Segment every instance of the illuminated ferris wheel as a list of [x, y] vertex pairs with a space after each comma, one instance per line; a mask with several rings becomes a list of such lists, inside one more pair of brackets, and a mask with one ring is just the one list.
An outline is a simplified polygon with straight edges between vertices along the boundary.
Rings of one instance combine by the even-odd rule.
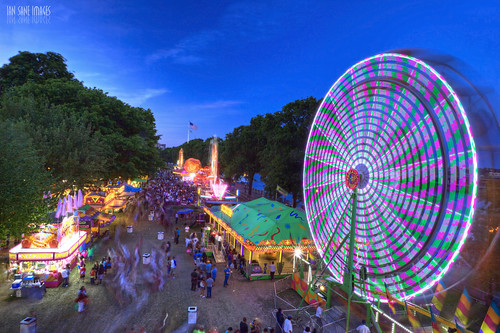
[[[456, 94], [446, 81], [432, 68], [421, 60], [400, 54], [386, 53], [366, 59], [356, 64], [337, 80], [325, 97], [313, 121], [305, 153], [304, 170], [304, 200], [309, 224], [319, 252], [335, 279], [340, 283], [350, 265], [348, 258], [352, 258], [353, 273], [359, 282], [360, 272], [367, 271], [364, 287], [369, 296], [387, 289], [400, 299], [409, 299], [429, 288], [446, 273], [458, 254], [465, 240], [473, 217], [477, 188], [477, 162], [475, 146], [467, 116]], [[353, 251], [349, 257], [349, 242], [341, 242], [348, 238], [351, 229], [354, 234]], [[364, 294], [360, 283], [356, 283], [354, 292]]]

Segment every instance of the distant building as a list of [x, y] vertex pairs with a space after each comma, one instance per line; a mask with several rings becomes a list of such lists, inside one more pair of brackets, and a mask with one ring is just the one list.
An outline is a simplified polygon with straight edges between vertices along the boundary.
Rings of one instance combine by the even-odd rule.
[[162, 150], [166, 149], [166, 144], [163, 144], [157, 143], [156, 146], [158, 149]]

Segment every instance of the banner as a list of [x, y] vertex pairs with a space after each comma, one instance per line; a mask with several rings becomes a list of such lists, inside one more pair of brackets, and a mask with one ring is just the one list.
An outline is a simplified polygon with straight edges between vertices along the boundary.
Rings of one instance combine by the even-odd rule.
[[439, 281], [436, 288], [434, 295], [431, 302], [434, 306], [436, 310], [435, 312], [439, 315], [442, 310], [444, 302], [447, 292], [442, 290], [445, 290], [445, 286], [443, 282]]
[[463, 292], [456, 309], [455, 315], [455, 319], [460, 323], [465, 326], [468, 324], [471, 305], [471, 298], [466, 289], [464, 288]]
[[483, 323], [479, 332], [480, 333], [494, 333], [498, 331], [500, 324], [500, 310], [498, 306], [493, 302], [492, 302]]
[[410, 322], [414, 330], [415, 329], [422, 327], [418, 319], [411, 309], [409, 309], [407, 303], [405, 299], [405, 306], [409, 322]]
[[280, 193], [281, 194], [286, 197], [288, 194], [288, 192], [284, 189], [278, 185], [277, 186], [276, 191]]
[[455, 321], [457, 332], [463, 333], [467, 333], [464, 327], [462, 327], [455, 319]]
[[434, 316], [432, 309], [432, 307], [429, 307], [431, 319], [432, 325], [432, 333], [442, 333], [439, 325]]
[[384, 281], [384, 283], [386, 291], [386, 295], [388, 302], [388, 304], [393, 314], [397, 313], [393, 303], [393, 299], [388, 290], [387, 285]]

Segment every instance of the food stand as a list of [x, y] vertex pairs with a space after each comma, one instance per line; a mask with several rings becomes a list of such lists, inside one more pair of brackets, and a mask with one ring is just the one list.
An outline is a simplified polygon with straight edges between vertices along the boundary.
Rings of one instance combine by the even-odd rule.
[[54, 218], [52, 223], [44, 225], [36, 232], [25, 237], [20, 244], [12, 248], [9, 252], [9, 258], [11, 265], [17, 272], [23, 276], [31, 275], [35, 276], [48, 287], [57, 287], [61, 281], [59, 272], [68, 264], [73, 267], [80, 248], [85, 242], [87, 236], [86, 231], [79, 231], [79, 217], [77, 212], [67, 214], [63, 217], [59, 218]]
[[[292, 273], [293, 252], [300, 250], [307, 257], [317, 250], [310, 233], [306, 217], [304, 212], [287, 206], [281, 203], [264, 198], [260, 198], [253, 201], [242, 203], [232, 207], [226, 205], [214, 206], [210, 209], [205, 207], [204, 211], [210, 216], [210, 223], [215, 231], [219, 233], [228, 244], [244, 257], [246, 262], [252, 266], [251, 270], [247, 273], [247, 277], [252, 280], [269, 278], [269, 265], [273, 260], [276, 265], [288, 266], [284, 271]], [[290, 257], [291, 261], [284, 263], [284, 256]]]

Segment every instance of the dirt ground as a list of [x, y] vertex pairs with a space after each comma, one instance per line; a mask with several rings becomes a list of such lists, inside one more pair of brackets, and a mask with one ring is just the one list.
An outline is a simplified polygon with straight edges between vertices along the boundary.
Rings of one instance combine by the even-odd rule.
[[[153, 293], [145, 286], [140, 285], [138, 297], [120, 306], [106, 284], [106, 279], [111, 279], [112, 275], [106, 276], [104, 285], [91, 285], [88, 278], [83, 284], [79, 282], [76, 268], [71, 272], [69, 288], [48, 288], [43, 300], [12, 297], [10, 287], [11, 281], [5, 281], [4, 277], [0, 283], [0, 332], [18, 332], [21, 320], [29, 316], [36, 315], [39, 332], [124, 332], [128, 330], [145, 328], [146, 332], [173, 332], [187, 321], [189, 306], [197, 306], [197, 323], [203, 324], [206, 328], [215, 327], [222, 333], [230, 326], [236, 328], [243, 317], [247, 317], [249, 321], [256, 317], [261, 318], [265, 326], [273, 325], [272, 312], [274, 308], [273, 293], [273, 283], [268, 280], [250, 282], [235, 272], [231, 277], [229, 288], [223, 288], [222, 284], [224, 264], [218, 264], [218, 275], [213, 291], [213, 299], [200, 298], [199, 292], [190, 291], [190, 273], [194, 267], [193, 258], [185, 253], [183, 224], [179, 221], [179, 227], [181, 234], [179, 245], [173, 245], [172, 252], [178, 263], [176, 279], [168, 278], [163, 290]], [[140, 253], [150, 253], [152, 248], [160, 248], [162, 241], [157, 239], [158, 231], [165, 231], [165, 241], [169, 240], [173, 243], [173, 229], [167, 230], [162, 226], [153, 222], [146, 222], [146, 215], [137, 224], [122, 214], [115, 223], [123, 229], [121, 240], [131, 251], [142, 235], [145, 239]], [[74, 300], [81, 285], [85, 285], [91, 302], [87, 311], [83, 313], [76, 312]], [[108, 249], [116, 245], [113, 240], [99, 242], [95, 257], [100, 258], [108, 253]], [[125, 225], [134, 225], [134, 232], [130, 235], [124, 231]], [[161, 328], [166, 315], [165, 327]]]

